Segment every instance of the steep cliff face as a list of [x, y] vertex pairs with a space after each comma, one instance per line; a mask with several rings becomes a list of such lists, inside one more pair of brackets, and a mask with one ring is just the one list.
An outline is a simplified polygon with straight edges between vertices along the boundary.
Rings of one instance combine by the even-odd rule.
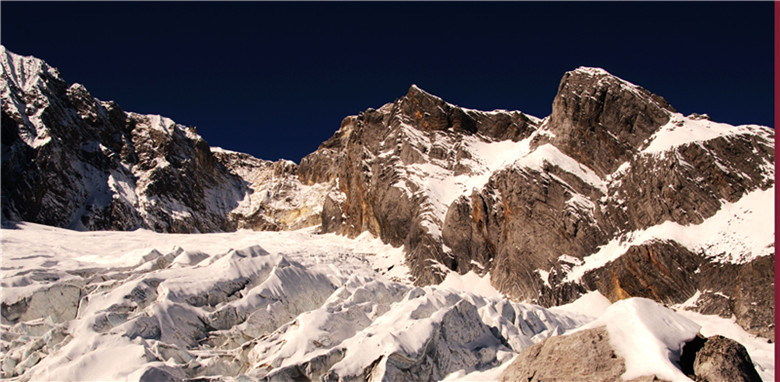
[[273, 195], [259, 202], [257, 196], [277, 188], [280, 194], [294, 192], [299, 185], [293, 164], [263, 162], [244, 155], [245, 162], [260, 163], [261, 173], [280, 175], [276, 178], [267, 176], [245, 177], [223, 151], [215, 155], [194, 128], [181, 125], [161, 116], [124, 112], [116, 103], [97, 100], [80, 84], [68, 84], [55, 69], [38, 59], [16, 55], [0, 46], [2, 103], [2, 213], [4, 219], [30, 221], [56, 226], [91, 230], [147, 228], [162, 232], [203, 232], [228, 231], [244, 227], [276, 229], [316, 224], [310, 217], [318, 215], [321, 201], [295, 204], [296, 200], [286, 201], [287, 195]]
[[676, 111], [663, 98], [635, 85], [618, 78], [601, 69], [581, 67], [564, 75], [553, 103], [552, 113], [550, 117], [550, 129], [553, 134], [552, 143], [577, 161], [591, 168], [600, 176], [604, 176], [614, 171], [622, 163], [633, 156], [633, 152], [661, 126], [667, 123], [671, 113]]
[[[774, 130], [754, 125], [733, 126], [712, 122], [706, 116], [678, 114], [664, 99], [600, 69], [580, 68], [565, 74], [553, 103], [553, 115], [541, 120], [518, 112], [479, 112], [454, 106], [413, 86], [404, 98], [344, 120], [338, 132], [301, 163], [300, 174], [303, 183], [334, 182], [338, 187], [326, 197], [322, 215], [322, 230], [354, 236], [367, 230], [396, 246], [405, 245], [407, 263], [419, 284], [438, 283], [448, 271], [490, 273], [493, 285], [514, 298], [547, 305], [569, 302], [587, 290], [598, 290], [614, 301], [632, 296], [642, 296], [677, 305], [695, 296], [738, 293], [711, 278], [723, 277], [712, 264], [722, 264], [733, 273], [757, 261], [773, 260], [773, 230], [751, 245], [753, 239], [730, 237], [728, 231], [740, 219], [768, 222], [767, 217], [739, 215], [753, 211], [749, 205], [774, 200]], [[751, 324], [754, 332], [773, 337], [772, 306], [753, 309], [750, 315], [764, 317], [759, 325]], [[774, 274], [757, 275], [762, 281], [741, 289], [752, 296], [765, 292], [759, 285], [771, 285]], [[735, 313], [740, 321], [748, 318], [735, 303], [717, 305], [724, 316]], [[693, 238], [679, 238], [673, 231], [697, 230]], [[701, 310], [715, 309], [715, 302], [701, 301], [695, 306]]]
[[[774, 131], [760, 126], [731, 126], [715, 123], [697, 116], [683, 117], [657, 96], [598, 70], [581, 68], [564, 76], [552, 115], [540, 128], [543, 133], [533, 139], [531, 154], [523, 155], [509, 166], [495, 173], [481, 190], [460, 197], [449, 207], [443, 228], [443, 243], [457, 254], [459, 264], [487, 260], [495, 287], [516, 298], [548, 305], [568, 302], [586, 290], [598, 290], [614, 301], [631, 296], [644, 296], [670, 304], [682, 303], [700, 291], [727, 293], [732, 300], [735, 292], [721, 271], [701, 272], [717, 262], [734, 272], [757, 261], [774, 260], [773, 229], [748, 250], [751, 233], [741, 232], [738, 240], [731, 233], [753, 229], [737, 222], [754, 219], [757, 225], [771, 224], [771, 217], [753, 212], [774, 200]], [[764, 316], [760, 329], [753, 325], [754, 332], [773, 336], [772, 304], [766, 307], [754, 307], [749, 315]], [[753, 296], [767, 291], [758, 285], [772, 285], [774, 274], [755, 274], [761, 281], [740, 289]], [[735, 301], [721, 312], [746, 321], [747, 310], [740, 312]], [[695, 231], [692, 237], [680, 237], [675, 231]], [[708, 309], [714, 302], [702, 301], [697, 309]], [[460, 272], [484, 267], [457, 267]]]
[[452, 253], [442, 245], [441, 230], [447, 208], [455, 197], [483, 184], [492, 171], [503, 163], [503, 157], [495, 157], [496, 144], [505, 149], [520, 148], [522, 139], [529, 137], [540, 123], [538, 119], [519, 112], [482, 112], [459, 108], [412, 85], [405, 96], [376, 110], [370, 109], [360, 115], [346, 118], [337, 133], [316, 151], [302, 160], [300, 174], [302, 181], [307, 184], [336, 181], [336, 189], [326, 197], [322, 215], [322, 231], [356, 236], [366, 230], [395, 246], [404, 245], [408, 253], [407, 260], [420, 284], [440, 282], [445, 271], [440, 267], [457, 268]]

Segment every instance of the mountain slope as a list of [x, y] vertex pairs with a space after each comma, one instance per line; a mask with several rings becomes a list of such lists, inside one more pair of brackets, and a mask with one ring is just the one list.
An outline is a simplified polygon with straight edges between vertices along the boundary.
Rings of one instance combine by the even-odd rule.
[[[658, 96], [599, 69], [581, 68], [565, 74], [554, 102], [552, 115], [542, 120], [516, 112], [480, 112], [454, 106], [413, 86], [404, 98], [345, 120], [337, 133], [301, 163], [301, 179], [308, 183], [337, 180], [338, 188], [324, 201], [322, 231], [352, 235], [367, 231], [396, 246], [404, 245], [407, 262], [418, 285], [440, 282], [449, 271], [489, 273], [494, 286], [514, 298], [550, 306], [568, 302], [589, 290], [598, 290], [613, 301], [631, 296], [643, 296], [670, 304], [682, 303], [698, 293], [701, 298], [696, 309], [736, 315], [740, 323], [751, 331], [773, 338], [773, 292], [774, 231], [759, 235], [751, 231], [756, 226], [772, 227], [772, 216], [758, 212], [757, 206], [774, 204], [774, 131], [767, 127], [748, 125], [734, 127], [709, 121], [706, 116], [683, 116]], [[697, 236], [684, 240], [667, 232], [677, 227], [718, 227], [713, 230], [691, 228]], [[733, 274], [752, 274], [757, 281], [733, 283]], [[732, 236], [731, 225], [743, 220], [752, 222]], [[627, 246], [614, 247], [638, 236], [644, 239]]]
[[[2, 213], [4, 219], [31, 221], [55, 226], [92, 230], [101, 229], [128, 230], [141, 227], [163, 232], [204, 232], [231, 231], [241, 227], [288, 228], [288, 224], [272, 216], [283, 211], [297, 210], [306, 217], [316, 216], [316, 211], [299, 211], [305, 205], [288, 205], [283, 201], [267, 201], [258, 197], [256, 178], [279, 180], [280, 187], [300, 187], [292, 167], [284, 163], [274, 164], [223, 151], [214, 154], [195, 128], [180, 125], [164, 117], [124, 112], [116, 103], [96, 100], [81, 84], [67, 84], [56, 70], [37, 58], [18, 56], [0, 46], [2, 105]], [[251, 176], [246, 171], [239, 176], [243, 165], [251, 162]], [[307, 203], [321, 205], [319, 201]]]
[[748, 331], [774, 339], [774, 230], [769, 206], [774, 204], [774, 129], [752, 125], [734, 126], [713, 122], [705, 115], [682, 116], [661, 97], [597, 68], [579, 68], [563, 75], [550, 117], [541, 119], [516, 111], [478, 111], [455, 106], [413, 85], [403, 98], [344, 120], [336, 133], [298, 165], [285, 161], [273, 163], [223, 149], [211, 148], [194, 130], [162, 117], [123, 112], [115, 103], [96, 100], [79, 84], [68, 85], [55, 70], [36, 58], [19, 56], [2, 49], [2, 219], [21, 220], [86, 230], [149, 228], [161, 232], [214, 232], [240, 229], [283, 230], [319, 225], [321, 232], [356, 237], [367, 231], [394, 247], [403, 247], [404, 261], [384, 261], [379, 272], [392, 273], [406, 265], [416, 285], [437, 284], [452, 272], [489, 274], [492, 285], [511, 298], [550, 306], [569, 302], [595, 289], [613, 301], [639, 295], [670, 305], [686, 303], [690, 309], [732, 317]]

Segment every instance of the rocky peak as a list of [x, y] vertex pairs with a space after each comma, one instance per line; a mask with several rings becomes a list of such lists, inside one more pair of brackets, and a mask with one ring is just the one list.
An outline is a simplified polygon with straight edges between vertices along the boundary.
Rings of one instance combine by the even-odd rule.
[[468, 135], [479, 133], [486, 137], [499, 140], [509, 139], [515, 141], [527, 137], [535, 130], [540, 120], [518, 111], [513, 112], [498, 110], [491, 112], [484, 112], [465, 108], [446, 102], [441, 98], [425, 91], [416, 85], [412, 85], [406, 95], [395, 103], [406, 123], [422, 131], [448, 131]]
[[0, 45], [0, 59], [3, 71], [2, 80], [12, 84], [17, 88], [23, 91], [30, 91], [40, 80], [56, 80], [63, 81], [58, 70], [48, 65], [44, 61], [32, 56], [23, 56], [15, 54], [7, 50], [4, 46]]
[[16, 55], [0, 45], [0, 94], [2, 105], [2, 219], [30, 221], [49, 225], [90, 230], [148, 228], [163, 232], [209, 232], [231, 230], [241, 227], [279, 229], [317, 224], [322, 190], [303, 188], [297, 180], [295, 165], [289, 162], [255, 164], [251, 157], [233, 160], [215, 157], [209, 146], [193, 127], [182, 126], [165, 117], [125, 112], [114, 102], [105, 102], [93, 97], [83, 84], [64, 82], [57, 71], [38, 58]]
[[451, 130], [461, 133], [474, 134], [477, 130], [475, 121], [461, 109], [447, 103], [443, 100], [421, 89], [415, 85], [412, 85], [407, 94], [398, 103], [402, 114], [408, 119], [410, 124], [420, 130], [426, 131]]
[[555, 145], [570, 156], [594, 169], [600, 175], [610, 174], [635, 153], [641, 144], [662, 126], [668, 122], [675, 109], [663, 98], [598, 68], [581, 67], [565, 74], [560, 83], [557, 95], [554, 99], [550, 121], [550, 130], [555, 136], [552, 140]]

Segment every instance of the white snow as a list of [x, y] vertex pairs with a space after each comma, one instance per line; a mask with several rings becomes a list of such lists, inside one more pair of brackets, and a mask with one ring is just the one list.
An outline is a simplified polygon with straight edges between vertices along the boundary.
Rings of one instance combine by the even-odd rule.
[[651, 300], [642, 298], [631, 298], [613, 303], [598, 319], [580, 328], [584, 329], [605, 326], [610, 335], [610, 342], [616, 353], [625, 359], [626, 372], [621, 376], [625, 381], [654, 373], [659, 379], [674, 381], [691, 381], [674, 363], [679, 361], [684, 343], [694, 338], [700, 329], [698, 324]]
[[[109, 380], [137, 380], [149, 367], [181, 374], [183, 364], [199, 365], [207, 374], [230, 380], [241, 376], [253, 379], [339, 351], [346, 352], [327, 369], [345, 375], [358, 374], [380, 356], [396, 353], [411, 357], [418, 356], [447, 313], [466, 303], [474, 306], [479, 321], [499, 332], [510, 347], [502, 346], [492, 335], [473, 343], [454, 346], [486, 346], [495, 352], [495, 367], [480, 370], [454, 359], [442, 379], [466, 381], [495, 380], [521, 349], [546, 338], [579, 328], [606, 325], [616, 348], [627, 360], [627, 377], [649, 372], [677, 380], [673, 362], [680, 341], [695, 333], [698, 326], [650, 301], [631, 299], [611, 305], [595, 291], [572, 303], [551, 309], [508, 301], [490, 285], [490, 275], [448, 273], [442, 286], [412, 287], [401, 249], [388, 246], [367, 233], [353, 240], [341, 236], [316, 234], [313, 229], [288, 232], [264, 232], [244, 231], [214, 234], [159, 234], [144, 230], [129, 232], [79, 232], [22, 222], [17, 229], [3, 229], [0, 233], [2, 244], [2, 301], [10, 305], [26, 297], [31, 301], [23, 323], [2, 324], [4, 359], [30, 360], [15, 367], [30, 379]], [[693, 319], [745, 342], [764, 378], [774, 375], [773, 348], [709, 316]], [[39, 300], [67, 308], [68, 292], [46, 294], [47, 289], [63, 285], [88, 285], [89, 294], [82, 297], [75, 320], [65, 312], [52, 319], [49, 305], [40, 305]], [[203, 321], [226, 329], [207, 332]], [[377, 367], [378, 372], [390, 366], [383, 360]], [[206, 332], [209, 337], [197, 342]]]
[[599, 317], [608, 309], [611, 304], [609, 300], [597, 291], [590, 291], [580, 297], [576, 300], [570, 303], [550, 308], [551, 311], [556, 312], [569, 312], [576, 313], [595, 318]]
[[576, 72], [582, 73], [594, 76], [611, 75], [607, 71], [601, 68], [581, 66], [574, 70]]
[[46, 72], [55, 77], [60, 77], [57, 70], [47, 65], [44, 61], [32, 56], [23, 56], [11, 53], [4, 46], [0, 45], [0, 61], [2, 64], [2, 72], [0, 72], [0, 76], [7, 75], [11, 81], [24, 91], [29, 92], [40, 82], [40, 73]]
[[513, 165], [521, 167], [533, 169], [537, 171], [543, 171], [545, 164], [549, 164], [554, 165], [567, 172], [578, 177], [586, 183], [606, 194], [607, 190], [606, 183], [591, 169], [563, 153], [556, 147], [548, 143], [538, 147], [532, 152], [517, 159]]
[[[59, 72], [40, 59], [30, 56], [21, 56], [8, 51], [4, 46], [0, 45], [0, 87], [2, 91], [1, 96], [4, 112], [21, 119], [24, 123], [19, 132], [20, 137], [28, 145], [34, 148], [44, 145], [51, 141], [49, 130], [42, 121], [42, 112], [50, 103], [47, 93], [43, 91], [46, 87], [42, 74], [46, 74], [52, 77], [59, 78]], [[36, 97], [31, 101], [31, 105], [27, 105], [12, 93], [11, 84], [14, 84], [16, 88], [25, 93], [25, 97]]]
[[508, 366], [513, 362], [516, 357], [516, 353], [506, 352], [499, 352], [497, 358], [499, 359], [500, 365], [494, 368], [480, 371], [476, 370], [469, 373], [464, 370], [459, 370], [448, 375], [441, 381], [479, 382], [482, 381], [498, 381], [501, 375]]
[[770, 139], [774, 134], [771, 128], [765, 126], [751, 125], [745, 125], [733, 126], [728, 124], [715, 122], [705, 119], [692, 119], [681, 114], [677, 113], [671, 115], [669, 122], [658, 130], [654, 135], [650, 137], [647, 145], [641, 152], [651, 154], [664, 152], [679, 146], [696, 142], [702, 142], [720, 137], [744, 134], [757, 135], [766, 139]]
[[566, 276], [565, 281], [578, 281], [587, 272], [601, 267], [625, 254], [630, 247], [644, 244], [654, 241], [674, 241], [714, 261], [739, 264], [748, 262], [753, 259], [774, 253], [774, 196], [775, 190], [773, 186], [765, 190], [758, 189], [747, 193], [739, 200], [733, 203], [724, 202], [720, 210], [700, 224], [692, 225], [682, 225], [670, 221], [642, 230], [634, 231], [614, 239], [599, 248], [597, 252], [583, 259], [583, 264], [575, 266]]
[[235, 154], [243, 154], [232, 150], [225, 149], [221, 147], [215, 146], [211, 146], [210, 149], [212, 153], [216, 153]]
[[472, 271], [470, 271], [465, 274], [461, 275], [456, 272], [449, 272], [445, 278], [439, 286], [443, 288], [447, 288], [474, 294], [486, 297], [499, 298], [499, 299], [504, 297], [502, 293], [498, 292], [492, 285], [490, 281], [490, 274], [486, 273], [484, 276], [480, 276]]

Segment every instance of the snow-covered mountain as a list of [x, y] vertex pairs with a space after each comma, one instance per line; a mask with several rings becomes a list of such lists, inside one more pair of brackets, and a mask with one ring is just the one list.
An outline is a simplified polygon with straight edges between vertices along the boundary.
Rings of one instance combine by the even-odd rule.
[[56, 226], [87, 230], [148, 228], [161, 232], [207, 232], [230, 231], [240, 228], [282, 229], [314, 224], [322, 202], [315, 189], [301, 185], [288, 162], [273, 163], [224, 150], [212, 150], [193, 127], [180, 125], [165, 117], [125, 112], [114, 102], [94, 99], [81, 84], [67, 84], [56, 70], [37, 58], [19, 56], [0, 46], [2, 117], [2, 219], [31, 221]]
[[[2, 116], [3, 376], [22, 379], [160, 379], [383, 380], [497, 379], [514, 355], [536, 366], [537, 354], [576, 359], [582, 355], [555, 353], [585, 341], [610, 338], [596, 350], [620, 356], [607, 369], [627, 379], [649, 374], [672, 380], [713, 375], [712, 370], [680, 368], [684, 343], [696, 343], [695, 334], [722, 335], [744, 344], [757, 371], [766, 381], [773, 378], [774, 303], [774, 129], [752, 125], [732, 126], [711, 121], [706, 115], [683, 116], [659, 96], [597, 68], [579, 68], [563, 75], [550, 116], [541, 119], [516, 111], [478, 111], [455, 106], [415, 86], [395, 102], [345, 118], [337, 132], [298, 165], [288, 161], [271, 162], [209, 145], [192, 129], [163, 117], [126, 112], [113, 102], [97, 101], [82, 85], [65, 83], [58, 71], [37, 58], [19, 56], [0, 47]], [[644, 365], [634, 352], [639, 345], [626, 332], [657, 342]], [[582, 329], [582, 334], [548, 343], [545, 338]], [[506, 370], [509, 380], [528, 371], [516, 367]], [[713, 337], [701, 346], [733, 346]], [[134, 232], [75, 232], [50, 226], [86, 231], [111, 230]], [[572, 379], [572, 375], [543, 374], [550, 378]], [[623, 319], [627, 326], [609, 324]]]
[[631, 296], [647, 297], [667, 304], [679, 304], [697, 295], [696, 310], [736, 318], [749, 331], [774, 339], [774, 130], [753, 125], [733, 126], [712, 122], [705, 116], [679, 114], [662, 98], [599, 69], [579, 68], [564, 75], [550, 115], [542, 120], [519, 112], [469, 110], [448, 103], [413, 86], [404, 98], [346, 119], [336, 134], [303, 160], [298, 171], [304, 183], [335, 182], [339, 186], [324, 199], [321, 230], [355, 236], [366, 230], [395, 246], [403, 246], [415, 282], [422, 285], [439, 283], [449, 271], [490, 273], [494, 287], [513, 298], [550, 306], [569, 302], [588, 291], [598, 290], [613, 302]]

